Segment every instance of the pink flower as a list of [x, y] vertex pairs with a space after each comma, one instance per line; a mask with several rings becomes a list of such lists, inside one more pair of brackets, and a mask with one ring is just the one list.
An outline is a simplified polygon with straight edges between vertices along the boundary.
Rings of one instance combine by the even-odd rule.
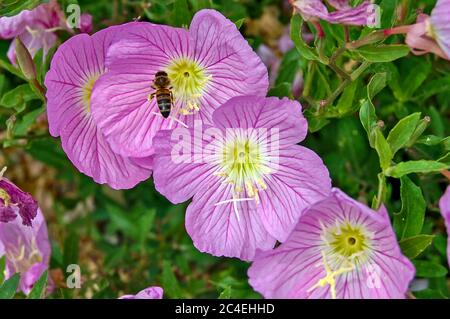
[[[321, 159], [312, 151], [296, 144], [304, 139], [307, 133], [307, 123], [301, 112], [301, 106], [298, 102], [285, 99], [242, 96], [232, 98], [214, 112], [212, 118], [212, 127], [179, 128], [171, 131], [161, 131], [155, 136], [154, 179], [156, 189], [174, 203], [181, 203], [193, 197], [192, 202], [187, 209], [186, 228], [196, 246], [200, 251], [219, 256], [237, 257], [246, 260], [251, 260], [257, 249], [267, 250], [273, 248], [276, 241], [285, 241], [305, 209], [316, 202], [327, 197], [331, 189], [329, 174]], [[181, 134], [182, 141], [178, 141]]]
[[[447, 231], [447, 234], [450, 234], [450, 186], [448, 186], [444, 194], [441, 198], [439, 202], [439, 205], [441, 213], [444, 219]], [[447, 256], [449, 265], [450, 267], [450, 236], [448, 236], [447, 251]]]
[[141, 291], [135, 295], [125, 295], [119, 298], [120, 299], [162, 299], [163, 297], [163, 289], [160, 287], [153, 286], [155, 287], [150, 287], [145, 289]]
[[[193, 18], [189, 30], [145, 23], [130, 27], [128, 36], [115, 44], [109, 49], [106, 64], [108, 72], [102, 76], [94, 87], [92, 105], [93, 115], [114, 151], [122, 155], [138, 157], [150, 156], [154, 153], [153, 138], [158, 130], [176, 127], [180, 121], [191, 127], [195, 120], [201, 120], [206, 124], [211, 121], [211, 116], [214, 110], [231, 97], [249, 93], [261, 96], [266, 95], [268, 86], [267, 70], [237, 29], [235, 24], [214, 10], [201, 10]], [[155, 89], [151, 87], [158, 71], [166, 71], [170, 80], [175, 104], [169, 117], [165, 119], [161, 116], [154, 97]]]
[[[49, 1], [51, 2], [40, 5], [32, 10], [25, 10], [16, 16], [0, 18], [0, 39], [10, 39], [19, 37], [33, 57], [40, 49], [44, 49], [44, 56], [56, 42], [57, 37], [54, 32], [55, 29], [61, 28], [64, 15], [56, 1]], [[15, 55], [15, 41], [13, 41], [8, 51], [8, 57], [13, 64], [16, 64]]]
[[348, 4], [348, 0], [328, 0], [329, 4], [337, 10], [330, 13], [322, 0], [291, 0], [291, 4], [296, 12], [300, 13], [305, 20], [321, 19], [330, 22], [328, 23], [351, 25], [364, 25], [371, 26], [376, 24], [377, 20], [375, 7], [369, 1], [365, 1], [356, 7], [352, 7]]
[[32, 226], [32, 220], [36, 217], [38, 209], [38, 204], [30, 194], [23, 191], [3, 176], [5, 169], [0, 171], [0, 225], [16, 220], [18, 214], [21, 218], [22, 224], [28, 226]]
[[402, 254], [391, 226], [387, 212], [384, 207], [377, 212], [354, 200], [338, 189], [333, 189], [329, 198], [314, 205], [301, 216], [295, 229], [286, 241], [274, 250], [266, 252], [258, 252], [248, 272], [250, 285], [266, 298], [338, 298], [342, 299], [397, 298], [404, 298], [415, 271], [410, 261]]
[[[432, 12], [430, 17], [424, 14], [419, 15], [416, 24], [407, 27], [406, 44], [411, 48], [413, 53], [419, 55], [431, 52], [445, 59], [450, 60], [450, 0], [439, 0]], [[394, 34], [395, 32], [387, 30], [389, 34]]]
[[131, 188], [151, 175], [150, 165], [145, 167], [131, 158], [114, 153], [91, 114], [91, 97], [92, 89], [97, 80], [106, 71], [104, 63], [106, 51], [115, 38], [120, 36], [128, 27], [132, 28], [134, 22], [121, 26], [108, 28], [97, 33], [92, 36], [81, 34], [71, 38], [59, 47], [53, 58], [50, 69], [45, 78], [45, 84], [47, 88], [47, 112], [50, 132], [53, 137], [61, 136], [62, 147], [74, 165], [83, 173], [93, 178], [95, 182], [102, 184], [105, 183], [116, 189]]
[[26, 294], [28, 295], [35, 283], [40, 277], [49, 267], [51, 248], [48, 236], [46, 224], [42, 213], [39, 208], [32, 227], [24, 226], [17, 220], [7, 223], [0, 223], [0, 257], [5, 256], [7, 261], [6, 266], [6, 278], [9, 278], [16, 273], [20, 273], [21, 277], [19, 287]]
[[93, 19], [92, 15], [86, 13], [82, 13], [80, 17], [80, 26], [79, 28], [81, 33], [91, 33], [93, 29]]
[[[12, 39], [19, 37], [29, 51], [32, 57], [42, 48], [45, 56], [55, 44], [57, 39], [55, 31], [64, 29], [71, 31], [66, 22], [64, 14], [56, 0], [50, 0], [49, 3], [45, 3], [38, 6], [32, 10], [24, 10], [15, 16], [9, 17], [0, 17], [0, 39]], [[84, 32], [88, 33], [92, 31], [92, 16], [83, 12], [80, 18], [80, 32]], [[16, 64], [15, 47], [15, 39], [11, 44], [7, 54], [12, 64]]]

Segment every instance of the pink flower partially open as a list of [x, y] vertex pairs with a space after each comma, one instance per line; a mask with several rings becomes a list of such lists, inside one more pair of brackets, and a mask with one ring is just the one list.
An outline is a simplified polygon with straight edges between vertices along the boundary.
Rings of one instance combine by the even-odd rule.
[[[239, 32], [235, 24], [215, 10], [201, 10], [193, 18], [189, 30], [147, 23], [130, 27], [128, 36], [115, 44], [109, 49], [106, 64], [108, 72], [99, 79], [94, 88], [92, 103], [93, 115], [114, 151], [125, 156], [144, 157], [154, 154], [153, 138], [158, 130], [176, 127], [181, 122], [191, 127], [195, 120], [202, 120], [205, 124], [210, 123], [213, 111], [231, 97], [246, 94], [265, 96], [268, 88], [268, 77], [266, 68]], [[162, 117], [152, 94], [156, 91], [151, 87], [158, 71], [165, 71], [170, 79], [174, 101], [174, 106], [168, 119]]]
[[163, 297], [163, 289], [160, 287], [155, 286], [144, 289], [135, 295], [125, 295], [120, 297], [119, 299], [162, 299]]
[[[47, 3], [42, 4], [31, 10], [23, 10], [17, 15], [10, 17], [0, 17], [0, 39], [12, 39], [19, 37], [30, 53], [32, 57], [42, 48], [45, 56], [55, 44], [57, 39], [56, 31], [62, 29], [70, 30], [66, 22], [64, 14], [56, 0], [51, 0]], [[80, 32], [84, 32], [88, 33], [92, 31], [92, 16], [83, 12], [80, 18]], [[16, 64], [15, 47], [15, 39], [11, 44], [7, 54], [11, 63]]]
[[377, 19], [375, 7], [369, 1], [365, 1], [361, 4], [355, 7], [351, 7], [348, 0], [327, 0], [337, 10], [330, 13], [322, 0], [291, 0], [291, 3], [294, 8], [294, 10], [301, 14], [305, 20], [318, 19], [324, 20], [334, 24], [357, 25], [364, 25], [371, 26], [376, 24]]
[[[42, 4], [32, 10], [24, 10], [16, 16], [0, 18], [0, 39], [12, 39], [18, 36], [29, 51], [32, 57], [42, 48], [46, 56], [51, 47], [55, 44], [57, 37], [54, 32], [55, 29], [60, 28], [64, 15], [56, 1], [53, 0], [48, 3]], [[15, 41], [12, 41], [11, 45], [8, 51], [8, 57], [13, 64], [16, 64], [15, 49]]]
[[6, 278], [9, 278], [16, 273], [21, 273], [21, 278], [19, 286], [21, 291], [28, 295], [35, 283], [48, 268], [50, 261], [51, 248], [48, 236], [46, 224], [42, 212], [38, 209], [36, 218], [34, 219], [32, 227], [24, 226], [19, 220], [15, 220], [9, 223], [0, 223], [0, 257], [6, 256]]
[[348, 299], [405, 298], [409, 283], [413, 279], [415, 272], [413, 265], [401, 252], [390, 223], [388, 214], [384, 207], [377, 212], [354, 200], [338, 189], [333, 189], [331, 197], [314, 205], [301, 216], [295, 229], [286, 241], [274, 250], [265, 252], [258, 252], [248, 272], [250, 285], [266, 298], [331, 298]]
[[116, 37], [134, 24], [132, 23], [126, 25], [108, 28], [97, 33], [92, 36], [81, 34], [71, 38], [59, 47], [52, 60], [50, 69], [45, 78], [45, 84], [47, 88], [47, 111], [50, 134], [56, 137], [60, 136], [64, 150], [74, 165], [83, 173], [93, 178], [96, 182], [101, 184], [105, 183], [116, 189], [131, 188], [151, 175], [150, 164], [145, 167], [135, 162], [131, 158], [114, 153], [92, 116], [91, 101], [92, 88], [97, 80], [106, 70], [104, 63], [106, 51]]
[[180, 128], [170, 131], [161, 131], [155, 136], [154, 179], [156, 189], [174, 203], [184, 202], [193, 196], [192, 202], [187, 209], [186, 220], [186, 228], [196, 246], [200, 251], [219, 256], [237, 257], [246, 260], [251, 260], [257, 249], [267, 250], [273, 248], [276, 241], [284, 241], [292, 230], [305, 209], [316, 202], [327, 197], [331, 188], [329, 174], [320, 157], [312, 151], [296, 144], [305, 138], [307, 131], [307, 123], [301, 111], [301, 106], [298, 102], [287, 99], [267, 98], [252, 96], [233, 97], [212, 114], [212, 127], [202, 126], [188, 129]]
[[446, 190], [444, 194], [441, 198], [439, 202], [439, 205], [442, 216], [444, 219], [447, 231], [448, 238], [447, 247], [447, 256], [449, 267], [450, 265], [450, 214], [450, 185], [449, 185]]
[[38, 209], [38, 205], [35, 199], [30, 194], [23, 191], [3, 176], [5, 169], [0, 171], [0, 223], [6, 223], [11, 222], [17, 219], [20, 215], [22, 224], [28, 226], [32, 226], [32, 220], [36, 217]]
[[[412, 50], [413, 54], [420, 55], [430, 52], [450, 61], [450, 0], [439, 0], [431, 13], [431, 17], [421, 13], [418, 17], [416, 24], [407, 27], [406, 43]], [[393, 33], [388, 30], [388, 35]]]

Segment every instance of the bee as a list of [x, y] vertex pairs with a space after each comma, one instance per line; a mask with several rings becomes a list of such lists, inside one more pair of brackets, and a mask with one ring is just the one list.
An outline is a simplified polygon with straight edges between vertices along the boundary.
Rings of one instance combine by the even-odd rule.
[[165, 118], [169, 117], [173, 104], [173, 100], [172, 88], [170, 80], [167, 73], [164, 71], [159, 71], [155, 74], [155, 78], [151, 87], [156, 91], [150, 95], [151, 100], [155, 95], [156, 97], [157, 104], [162, 116]]

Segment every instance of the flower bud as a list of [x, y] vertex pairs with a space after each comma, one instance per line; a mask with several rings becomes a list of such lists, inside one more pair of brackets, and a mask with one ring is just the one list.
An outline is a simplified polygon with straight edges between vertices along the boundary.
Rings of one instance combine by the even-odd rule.
[[36, 70], [34, 62], [28, 50], [22, 42], [18, 36], [15, 41], [16, 41], [15, 52], [16, 50], [16, 59], [20, 69], [27, 80], [31, 80], [36, 79]]

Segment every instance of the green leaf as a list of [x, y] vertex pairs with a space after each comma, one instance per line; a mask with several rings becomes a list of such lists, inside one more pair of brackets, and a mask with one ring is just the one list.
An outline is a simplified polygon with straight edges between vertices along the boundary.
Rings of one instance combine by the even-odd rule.
[[304, 41], [302, 37], [302, 32], [303, 20], [299, 14], [295, 14], [291, 19], [291, 26], [290, 35], [293, 42], [296, 48], [299, 52], [302, 57], [308, 60], [312, 60], [321, 61], [321, 60], [315, 50], [307, 45]]
[[226, 286], [224, 290], [220, 294], [218, 299], [231, 299], [232, 297], [232, 291], [231, 286]]
[[400, 84], [402, 88], [402, 96], [404, 100], [408, 100], [412, 98], [417, 89], [421, 86], [428, 76], [432, 68], [432, 64], [425, 59], [418, 57], [413, 57], [408, 62], [414, 65], [407, 70], [406, 77], [403, 73]]
[[433, 278], [442, 277], [446, 276], [447, 272], [447, 269], [441, 265], [430, 261], [418, 260], [414, 260], [413, 263], [416, 269], [416, 276], [418, 277]]
[[415, 97], [412, 97], [416, 100], [424, 100], [439, 93], [450, 92], [450, 75], [446, 75], [436, 79], [425, 82], [423, 86], [420, 87], [416, 93]]
[[387, 141], [391, 149], [393, 156], [400, 149], [406, 145], [407, 145], [416, 128], [418, 123], [420, 119], [420, 113], [416, 112], [400, 120], [389, 133], [388, 138], [387, 136]]
[[359, 82], [358, 81], [354, 81], [350, 83], [350, 85], [345, 88], [342, 94], [337, 103], [336, 108], [341, 116], [345, 115], [354, 111], [354, 107], [355, 107], [353, 102], [356, 94]]
[[444, 294], [442, 291], [435, 289], [430, 289], [428, 288], [423, 290], [414, 292], [414, 296], [417, 298], [422, 299], [448, 299]]
[[0, 258], [0, 284], [2, 284], [5, 278], [6, 261], [6, 257], [5, 255], [1, 257]]
[[235, 26], [236, 24], [237, 29], [240, 29], [245, 21], [246, 18], [240, 18], [242, 19], [237, 19], [239, 20], [235, 21]]
[[8, 92], [3, 95], [0, 101], [0, 105], [7, 108], [14, 108], [19, 111], [25, 103], [35, 99], [39, 99], [40, 98], [36, 95], [28, 84], [24, 84], [16, 87], [12, 90]]
[[410, 51], [408, 46], [404, 45], [398, 45], [380, 45], [379, 46], [369, 45], [359, 48], [355, 50], [358, 54], [366, 60], [370, 62], [388, 62], [396, 60], [407, 55]]
[[374, 98], [374, 96], [378, 94], [386, 85], [386, 80], [387, 76], [386, 73], [376, 73], [371, 78], [367, 87], [367, 94], [370, 101]]
[[380, 27], [383, 29], [387, 29], [392, 27], [395, 23], [397, 16], [397, 8], [398, 0], [382, 0], [379, 5], [381, 9], [382, 10], [381, 15]]
[[396, 165], [391, 167], [386, 170], [385, 174], [392, 177], [399, 178], [405, 175], [412, 173], [429, 173], [438, 172], [445, 169], [448, 169], [450, 166], [449, 164], [436, 161], [428, 160], [418, 160], [416, 161], [411, 161], [401, 162]]
[[64, 242], [64, 254], [63, 259], [64, 267], [66, 267], [69, 265], [78, 263], [79, 249], [79, 239], [78, 235], [74, 232], [71, 232], [66, 238]]
[[183, 297], [183, 293], [180, 287], [177, 279], [172, 269], [170, 262], [166, 259], [163, 263], [162, 284], [165, 290], [165, 293], [171, 298], [181, 298]]
[[284, 82], [270, 89], [268, 93], [268, 96], [274, 96], [282, 98], [283, 97], [291, 97], [292, 99], [291, 84], [291, 83]]
[[19, 14], [22, 10], [29, 9], [31, 9], [38, 5], [42, 1], [38, 0], [2, 0], [0, 3], [0, 17], [5, 16], [11, 16]]
[[27, 299], [43, 299], [45, 295], [45, 289], [47, 285], [48, 279], [48, 271], [45, 271], [34, 285], [31, 291], [27, 297]]
[[0, 299], [12, 299], [16, 293], [19, 284], [20, 278], [20, 274], [17, 273], [3, 283], [0, 287]]
[[188, 5], [187, 0], [175, 0], [174, 2], [173, 17], [174, 23], [175, 25], [180, 27], [189, 25], [190, 22], [192, 18], [192, 15], [189, 9]]
[[413, 259], [420, 255], [433, 241], [434, 236], [430, 235], [420, 235], [411, 237], [403, 239], [399, 243], [400, 247], [404, 255], [410, 259]]
[[22, 135], [26, 135], [27, 132], [30, 127], [36, 120], [45, 110], [45, 106], [42, 106], [30, 112], [29, 112], [22, 117], [22, 119], [18, 120], [14, 128], [14, 134], [17, 135], [21, 136]]
[[389, 145], [379, 127], [376, 127], [374, 131], [375, 133], [375, 149], [377, 152], [379, 157], [380, 165], [380, 166], [384, 172], [390, 165], [393, 156], [390, 148]]
[[374, 149], [375, 143], [375, 137], [372, 133], [373, 127], [376, 126], [377, 118], [375, 113], [375, 109], [372, 103], [368, 100], [364, 100], [361, 105], [361, 107], [359, 113], [360, 120], [368, 136], [370, 146]]
[[394, 227], [400, 240], [420, 234], [422, 229], [425, 215], [426, 204], [421, 189], [412, 182], [408, 177], [405, 176], [401, 178], [400, 196], [401, 196], [402, 207], [400, 212], [394, 214]]

